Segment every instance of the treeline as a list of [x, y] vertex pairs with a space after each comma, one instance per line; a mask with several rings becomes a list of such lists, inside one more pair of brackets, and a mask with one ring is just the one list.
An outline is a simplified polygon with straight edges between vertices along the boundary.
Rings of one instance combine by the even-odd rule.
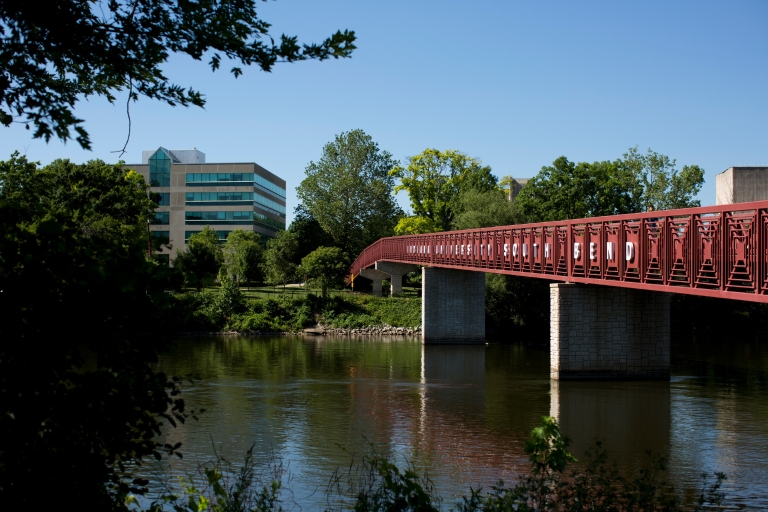
[[183, 276], [186, 285], [200, 291], [205, 284], [212, 284], [216, 276], [223, 285], [225, 279], [231, 280], [237, 287], [263, 284], [283, 286], [299, 277], [307, 284], [318, 287], [325, 299], [329, 288], [337, 288], [343, 286], [349, 258], [336, 247], [315, 247], [306, 254], [299, 252], [301, 238], [293, 231], [280, 231], [275, 238], [269, 238], [263, 246], [259, 233], [240, 229], [232, 230], [222, 245], [216, 231], [207, 225], [203, 230], [190, 236], [185, 248], [179, 252], [173, 262], [173, 268]]
[[[614, 161], [573, 162], [564, 156], [545, 166], [531, 179], [514, 200], [510, 200], [514, 179], [510, 174], [500, 179], [478, 159], [456, 150], [427, 149], [402, 163], [394, 159], [361, 130], [353, 130], [339, 135], [324, 147], [320, 160], [307, 165], [306, 176], [297, 189], [300, 200], [288, 232], [296, 235], [299, 242], [298, 254], [304, 256], [322, 246], [338, 247], [345, 269], [365, 247], [384, 236], [425, 233], [648, 211], [699, 206], [696, 196], [704, 183], [704, 170], [697, 165], [687, 165], [678, 170], [675, 159], [650, 150], [643, 154], [635, 146]], [[486, 303], [487, 325], [492, 329], [507, 328], [510, 324], [526, 330], [528, 335], [545, 340], [548, 329], [548, 282], [495, 274], [486, 274]], [[396, 203], [394, 195], [405, 191], [410, 201], [410, 213], [405, 213]], [[341, 270], [333, 281], [339, 286], [343, 275]]]

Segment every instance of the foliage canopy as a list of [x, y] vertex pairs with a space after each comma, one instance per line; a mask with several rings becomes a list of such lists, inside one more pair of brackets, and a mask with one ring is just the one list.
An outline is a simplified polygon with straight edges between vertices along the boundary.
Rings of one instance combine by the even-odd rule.
[[191, 235], [184, 250], [179, 252], [174, 260], [173, 264], [184, 276], [188, 284], [194, 285], [196, 289], [200, 290], [205, 280], [215, 277], [224, 263], [224, 258], [219, 239], [218, 233], [209, 226], [205, 226], [202, 231]]
[[[162, 290], [175, 287], [174, 271], [147, 259], [147, 221], [153, 214], [154, 203], [147, 197], [145, 181], [137, 173], [96, 160], [80, 165], [61, 159], [43, 168], [16, 153], [9, 160], [0, 162], [0, 304], [4, 316], [0, 332], [0, 430], [9, 440], [0, 451], [0, 494], [21, 508], [60, 508], [62, 496], [95, 509], [112, 509], [130, 490], [140, 490], [145, 483], [131, 479], [126, 467], [153, 453], [160, 458], [163, 448], [154, 441], [164, 415], [169, 422], [183, 420], [184, 407], [174, 383], [149, 367], [166, 343], [156, 337], [128, 335], [157, 328], [158, 310], [168, 298]], [[164, 447], [173, 452], [178, 446]]]
[[522, 190], [515, 200], [515, 206], [520, 216], [519, 222], [535, 222], [601, 216], [645, 211], [652, 207], [657, 210], [662, 210], [700, 206], [700, 201], [695, 199], [704, 182], [704, 171], [698, 165], [684, 166], [679, 172], [675, 167], [676, 161], [649, 149], [645, 155], [639, 154], [636, 148], [631, 148], [621, 158], [613, 162], [607, 161], [573, 163], [563, 156], [555, 160], [551, 166], [545, 166]]
[[[471, 189], [485, 192], [497, 189], [497, 180], [488, 166], [483, 166], [480, 161], [456, 150], [441, 151], [434, 149], [427, 149], [420, 154], [410, 157], [407, 167], [397, 166], [390, 171], [391, 176], [400, 180], [400, 184], [395, 188], [395, 192], [406, 191], [409, 196], [414, 215], [428, 219], [430, 231], [446, 231], [451, 229], [456, 210], [460, 207], [457, 203], [462, 193]], [[414, 229], [412, 221], [403, 221], [397, 230], [400, 235]], [[421, 223], [417, 227], [422, 230], [426, 227]]]
[[293, 220], [287, 230], [297, 235], [298, 245], [294, 263], [299, 264], [302, 258], [318, 248], [322, 246], [332, 246], [334, 242], [332, 237], [326, 233], [317, 220], [312, 216], [304, 205], [300, 204], [294, 209], [294, 216]]
[[240, 229], [236, 229], [230, 232], [222, 249], [227, 272], [239, 282], [251, 283], [261, 281], [263, 277], [261, 266], [263, 262], [263, 249], [260, 236], [257, 232]]
[[371, 137], [361, 130], [357, 129], [337, 135], [334, 141], [326, 144], [319, 162], [310, 162], [305, 171], [306, 177], [297, 188], [297, 194], [305, 208], [333, 240], [334, 244], [347, 254], [357, 254], [369, 244], [382, 237], [391, 236], [394, 227], [402, 212], [393, 198], [394, 178], [388, 173], [397, 163], [389, 152], [381, 150]]
[[163, 101], [172, 106], [204, 106], [205, 98], [199, 91], [182, 87], [169, 81], [161, 68], [172, 54], [184, 54], [196, 60], [209, 59], [208, 63], [214, 72], [225, 62], [233, 62], [232, 73], [236, 78], [242, 74], [242, 66], [257, 66], [268, 73], [276, 63], [351, 57], [356, 37], [353, 31], [338, 31], [319, 44], [300, 44], [296, 36], [281, 35], [277, 43], [269, 33], [270, 24], [256, 16], [256, 0], [205, 0], [201, 1], [149, 0], [96, 2], [92, 0], [60, 0], [43, 4], [21, 0], [4, 0], [0, 6], [0, 123], [8, 127], [14, 121], [34, 126], [34, 137], [49, 140], [54, 136], [64, 141], [70, 139], [74, 128], [76, 141], [84, 148], [90, 149], [90, 140], [81, 120], [74, 115], [74, 106], [78, 101], [96, 95], [114, 102], [116, 93], [128, 90], [128, 101], [137, 101], [140, 96]]
[[320, 247], [302, 259], [300, 270], [309, 279], [311, 283], [316, 283], [321, 289], [323, 298], [326, 298], [328, 288], [336, 286], [343, 286], [344, 278], [347, 268], [347, 257], [338, 247]]
[[287, 282], [294, 278], [296, 272], [297, 266], [293, 261], [298, 247], [298, 240], [296, 234], [289, 231], [280, 231], [275, 238], [268, 240], [264, 254], [263, 271], [265, 275], [266, 283], [276, 286], [281, 285], [285, 286]]

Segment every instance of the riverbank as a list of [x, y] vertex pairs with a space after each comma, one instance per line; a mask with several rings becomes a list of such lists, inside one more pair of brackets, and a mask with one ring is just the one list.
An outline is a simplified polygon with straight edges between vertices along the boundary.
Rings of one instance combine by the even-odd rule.
[[421, 299], [410, 297], [378, 297], [360, 294], [345, 294], [324, 299], [312, 294], [301, 297], [262, 298], [226, 297], [219, 293], [204, 292], [200, 293], [172, 295], [165, 313], [165, 326], [170, 331], [191, 335], [204, 334], [244, 335], [298, 333], [346, 335], [412, 335], [420, 333], [421, 317]]
[[380, 326], [366, 326], [354, 329], [337, 328], [325, 325], [317, 325], [317, 326], [306, 328], [300, 331], [281, 331], [271, 332], [249, 331], [200, 331], [180, 332], [179, 335], [190, 336], [278, 336], [295, 335], [318, 336], [417, 336], [421, 334], [421, 327], [399, 327], [386, 325]]

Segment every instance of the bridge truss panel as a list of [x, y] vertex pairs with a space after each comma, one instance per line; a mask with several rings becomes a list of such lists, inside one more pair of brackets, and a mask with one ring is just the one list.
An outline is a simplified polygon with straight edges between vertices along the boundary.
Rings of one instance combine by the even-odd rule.
[[379, 260], [542, 278], [554, 281], [565, 281], [652, 290], [768, 303], [768, 201], [755, 202], [542, 223], [383, 238], [365, 249], [350, 268], [351, 279]]

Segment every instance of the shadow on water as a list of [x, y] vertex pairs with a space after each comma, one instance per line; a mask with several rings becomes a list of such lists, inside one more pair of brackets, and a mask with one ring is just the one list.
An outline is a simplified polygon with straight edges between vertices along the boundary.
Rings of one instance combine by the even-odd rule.
[[513, 344], [422, 346], [419, 339], [324, 338], [219, 338], [181, 338], [174, 353], [161, 359], [158, 368], [172, 375], [197, 375], [201, 378], [183, 392], [190, 407], [208, 409], [199, 419], [165, 432], [167, 442], [182, 442], [186, 464], [212, 456], [211, 437], [229, 460], [237, 461], [254, 441], [256, 453], [266, 462], [273, 454], [289, 468], [294, 498], [303, 506], [322, 505], [322, 491], [334, 469], [346, 467], [354, 457], [375, 450], [402, 463], [405, 458], [429, 472], [438, 492], [448, 498], [468, 492], [470, 486], [489, 486], [501, 478], [509, 481], [529, 466], [522, 445], [543, 414], [557, 417], [579, 457], [596, 439], [600, 439], [626, 473], [643, 461], [647, 449], [669, 457], [671, 472], [678, 486], [696, 486], [701, 470], [722, 470], [729, 474], [728, 490], [752, 506], [768, 504], [763, 482], [768, 481], [768, 378], [768, 353], [760, 343], [739, 348], [686, 339], [673, 341], [673, 380], [668, 383], [555, 382], [549, 379], [549, 349]]

